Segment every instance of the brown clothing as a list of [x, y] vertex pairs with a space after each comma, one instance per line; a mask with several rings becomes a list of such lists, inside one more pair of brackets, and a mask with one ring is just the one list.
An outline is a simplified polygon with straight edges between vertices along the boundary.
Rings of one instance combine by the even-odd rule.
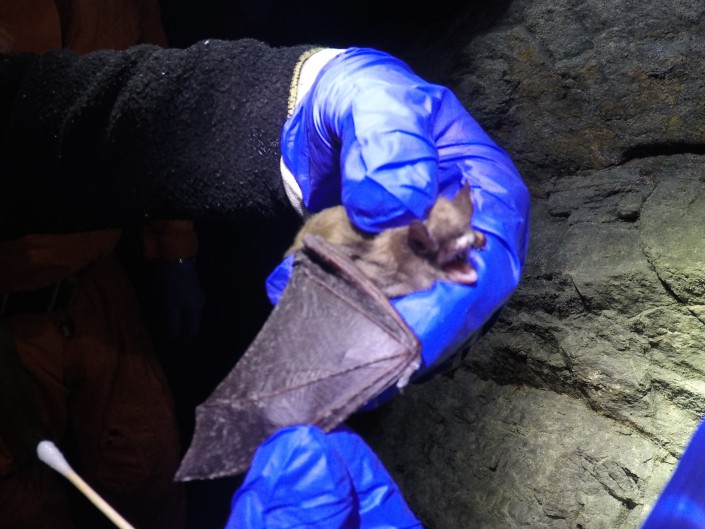
[[0, 52], [7, 53], [32, 52], [42, 52], [63, 47], [82, 53], [103, 49], [122, 50], [139, 43], [149, 43], [166, 46], [166, 37], [161, 23], [158, 1], [152, 0], [6, 0], [0, 8]]
[[[125, 517], [140, 528], [183, 528], [185, 519], [182, 490], [171, 481], [180, 457], [176, 424], [169, 391], [153, 353], [129, 280], [114, 254], [121, 230], [110, 229], [67, 234], [35, 234], [0, 242], [0, 295], [36, 291], [78, 274], [81, 284], [74, 300], [68, 306], [45, 313], [16, 313], [0, 318], [3, 328], [14, 338], [21, 359], [36, 392], [36, 402], [47, 437], [61, 446], [68, 437], [75, 448], [73, 467]], [[122, 49], [144, 42], [166, 45], [156, 0], [18, 0], [0, 3], [0, 53], [43, 52], [64, 46], [80, 53], [100, 49]], [[0, 412], [0, 529], [28, 528], [67, 529], [73, 526], [60, 477], [44, 466], [9, 449], [3, 418]], [[192, 224], [186, 221], [152, 223], [143, 230], [145, 257], [152, 259], [174, 259], [194, 256], [197, 243]]]
[[[67, 455], [77, 472], [134, 526], [152, 529], [185, 526], [185, 515], [181, 491], [172, 481], [180, 456], [178, 438], [168, 389], [141, 321], [129, 281], [122, 267], [113, 255], [94, 263], [82, 273], [80, 290], [75, 300], [65, 309], [42, 314], [17, 314], [4, 319], [4, 328], [15, 338], [21, 358], [36, 390], [36, 401], [46, 435], [60, 445], [70, 435], [76, 450]], [[5, 529], [73, 529], [59, 475], [39, 463], [16, 457], [0, 438], [0, 528]], [[63, 334], [67, 326], [73, 331], [70, 335]]]

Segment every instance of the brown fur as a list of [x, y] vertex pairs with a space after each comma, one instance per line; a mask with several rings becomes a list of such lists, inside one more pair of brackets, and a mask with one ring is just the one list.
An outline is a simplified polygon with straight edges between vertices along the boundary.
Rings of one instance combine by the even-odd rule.
[[299, 231], [292, 246], [285, 254], [289, 255], [301, 249], [303, 236], [308, 233], [315, 234], [336, 245], [340, 245], [343, 250], [368, 277], [389, 297], [395, 297], [430, 288], [436, 280], [454, 281], [470, 284], [476, 282], [476, 274], [467, 260], [467, 251], [472, 248], [478, 249], [484, 247], [485, 239], [483, 234], [472, 229], [470, 223], [473, 209], [469, 189], [466, 184], [452, 201], [440, 196], [425, 221], [414, 220], [407, 226], [385, 230], [378, 234], [368, 234], [355, 227], [350, 221], [343, 206], [332, 207], [313, 215]]

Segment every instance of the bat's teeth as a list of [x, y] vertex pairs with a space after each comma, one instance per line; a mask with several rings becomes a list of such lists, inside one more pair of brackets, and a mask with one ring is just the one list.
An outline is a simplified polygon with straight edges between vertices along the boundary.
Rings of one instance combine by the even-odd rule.
[[467, 249], [471, 247], [475, 244], [476, 240], [475, 234], [473, 231], [469, 231], [457, 239], [456, 246], [460, 249]]

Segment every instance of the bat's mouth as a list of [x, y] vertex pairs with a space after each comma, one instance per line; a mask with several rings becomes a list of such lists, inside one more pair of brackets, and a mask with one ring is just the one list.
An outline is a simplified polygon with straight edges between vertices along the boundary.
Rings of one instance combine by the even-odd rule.
[[448, 279], [455, 282], [463, 284], [476, 284], [478, 277], [477, 271], [468, 261], [468, 251], [472, 248], [482, 248], [485, 244], [485, 240], [484, 235], [473, 230], [453, 240], [452, 244], [446, 246], [443, 251], [438, 254], [438, 263]]
[[463, 284], [475, 284], [478, 278], [477, 271], [468, 263], [464, 254], [462, 256], [454, 260], [443, 265], [442, 268], [448, 279], [455, 282]]

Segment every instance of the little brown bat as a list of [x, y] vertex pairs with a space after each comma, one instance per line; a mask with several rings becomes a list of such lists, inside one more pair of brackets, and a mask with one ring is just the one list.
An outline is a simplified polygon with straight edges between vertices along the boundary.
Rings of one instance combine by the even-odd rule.
[[234, 475], [246, 470], [259, 446], [275, 432], [286, 426], [312, 424], [328, 432], [363, 406], [394, 385], [401, 390], [421, 364], [421, 342], [387, 299], [430, 288], [437, 279], [472, 284], [477, 281], [477, 272], [468, 261], [468, 250], [483, 248], [486, 236], [470, 228], [473, 209], [470, 191], [466, 184], [451, 201], [441, 196], [432, 207], [426, 220], [414, 220], [406, 226], [385, 230], [376, 235], [363, 232], [352, 224], [342, 206], [325, 210], [311, 217], [304, 225], [287, 254], [297, 253], [289, 283], [260, 332], [240, 360], [207, 400], [197, 408], [196, 428], [191, 444], [176, 475], [177, 480], [203, 479]]
[[444, 280], [473, 285], [477, 280], [477, 272], [468, 261], [467, 254], [470, 249], [482, 249], [485, 244], [485, 236], [480, 232], [472, 229], [470, 224], [473, 208], [469, 187], [466, 183], [451, 201], [441, 195], [433, 206], [426, 220], [414, 220], [407, 226], [384, 230], [378, 234], [370, 234], [359, 229], [350, 221], [342, 205], [323, 210], [308, 219], [298, 233], [293, 244], [285, 254], [289, 255], [301, 249], [305, 234], [313, 234], [341, 247], [344, 252], [366, 276], [373, 281], [387, 297], [395, 297], [430, 288], [436, 280]]
[[360, 408], [394, 385], [401, 390], [421, 364], [421, 343], [384, 295], [345, 254], [342, 247], [329, 243], [320, 237], [308, 233], [304, 238], [304, 249], [297, 254], [288, 285], [261, 330], [240, 360], [207, 400], [196, 408], [196, 431], [176, 476], [177, 480], [207, 479], [239, 474], [246, 470], [262, 443], [282, 428], [293, 425], [314, 425], [327, 432], [341, 423]]

